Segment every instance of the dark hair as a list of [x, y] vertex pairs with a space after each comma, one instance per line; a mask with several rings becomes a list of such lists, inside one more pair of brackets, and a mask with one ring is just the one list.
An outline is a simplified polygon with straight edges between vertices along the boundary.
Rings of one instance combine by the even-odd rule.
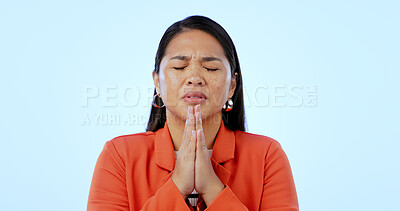
[[[222, 118], [225, 126], [231, 130], [236, 130], [245, 131], [245, 116], [244, 109], [243, 90], [242, 77], [237, 53], [233, 42], [228, 34], [223, 27], [208, 17], [200, 16], [190, 16], [171, 25], [165, 32], [160, 41], [156, 55], [154, 70], [158, 75], [161, 61], [164, 56], [167, 46], [174, 37], [183, 32], [193, 29], [201, 30], [211, 35], [216, 38], [222, 47], [227, 58], [230, 64], [232, 77], [235, 77], [235, 73], [237, 73], [236, 80], [236, 87], [233, 97], [232, 95], [233, 105], [233, 109], [228, 112], [222, 112]], [[166, 110], [165, 106], [161, 108], [157, 108], [152, 105], [149, 120], [147, 126], [146, 131], [152, 131], [154, 132], [161, 128], [163, 128], [166, 120]], [[162, 101], [159, 97], [155, 97], [155, 103], [158, 105], [162, 105]], [[156, 94], [156, 90], [154, 89], [154, 95]]]

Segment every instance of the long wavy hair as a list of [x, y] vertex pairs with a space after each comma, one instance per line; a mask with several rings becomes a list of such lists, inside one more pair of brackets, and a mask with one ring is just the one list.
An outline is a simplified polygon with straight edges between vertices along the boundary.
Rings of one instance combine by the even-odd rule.
[[[232, 40], [228, 34], [221, 25], [207, 17], [195, 15], [197, 16], [190, 16], [171, 25], [165, 32], [160, 41], [155, 59], [155, 65], [154, 70], [156, 74], [159, 74], [161, 61], [165, 54], [166, 49], [171, 40], [176, 36], [183, 32], [194, 29], [203, 31], [211, 35], [217, 39], [224, 51], [224, 53], [230, 64], [231, 70], [231, 76], [236, 79], [236, 86], [234, 94], [232, 97], [233, 105], [233, 109], [228, 112], [222, 111], [222, 118], [225, 126], [231, 130], [235, 130], [246, 131], [245, 126], [245, 118], [243, 94], [243, 85], [241, 71], [237, 54], [236, 49]], [[163, 128], [166, 120], [166, 107], [159, 108], [152, 106], [149, 119], [147, 126], [146, 131], [152, 131], [154, 132], [161, 128]], [[161, 98], [155, 97], [154, 102], [158, 105], [162, 105], [163, 103]], [[156, 89], [154, 89], [154, 95], [156, 95]], [[237, 76], [234, 76], [236, 72]]]

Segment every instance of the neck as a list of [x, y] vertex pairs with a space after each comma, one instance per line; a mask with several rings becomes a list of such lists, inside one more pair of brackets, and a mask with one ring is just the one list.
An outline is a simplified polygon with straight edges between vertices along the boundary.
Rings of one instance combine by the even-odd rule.
[[[202, 119], [202, 126], [205, 138], [205, 142], [208, 150], [213, 148], [215, 139], [217, 134], [219, 130], [222, 119], [222, 113], [219, 113], [211, 117]], [[167, 110], [166, 113], [169, 131], [174, 145], [174, 151], [178, 151], [181, 145], [182, 141], [183, 133], [185, 126], [185, 121], [187, 121], [180, 118], [173, 117], [175, 116]]]

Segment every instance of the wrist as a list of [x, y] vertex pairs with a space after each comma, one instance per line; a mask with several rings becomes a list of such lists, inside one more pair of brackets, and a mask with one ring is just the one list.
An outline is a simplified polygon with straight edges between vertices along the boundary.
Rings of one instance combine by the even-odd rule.
[[214, 190], [206, 193], [202, 195], [202, 199], [203, 198], [206, 205], [208, 207], [215, 198], [224, 190], [226, 186], [225, 185], [221, 183], [221, 184], [217, 186]]

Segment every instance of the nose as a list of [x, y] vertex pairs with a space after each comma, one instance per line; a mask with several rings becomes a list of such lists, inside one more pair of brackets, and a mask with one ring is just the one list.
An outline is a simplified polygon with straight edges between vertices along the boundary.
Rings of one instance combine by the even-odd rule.
[[201, 86], [205, 85], [205, 82], [202, 76], [201, 70], [200, 68], [196, 66], [197, 67], [188, 68], [187, 73], [189, 74], [186, 83], [186, 85], [193, 85], [197, 86], [197, 85]]
[[204, 82], [200, 77], [196, 77], [196, 76], [194, 77], [190, 77], [188, 80], [188, 85], [192, 85], [192, 84], [196, 85], [200, 85], [200, 86], [204, 84]]

